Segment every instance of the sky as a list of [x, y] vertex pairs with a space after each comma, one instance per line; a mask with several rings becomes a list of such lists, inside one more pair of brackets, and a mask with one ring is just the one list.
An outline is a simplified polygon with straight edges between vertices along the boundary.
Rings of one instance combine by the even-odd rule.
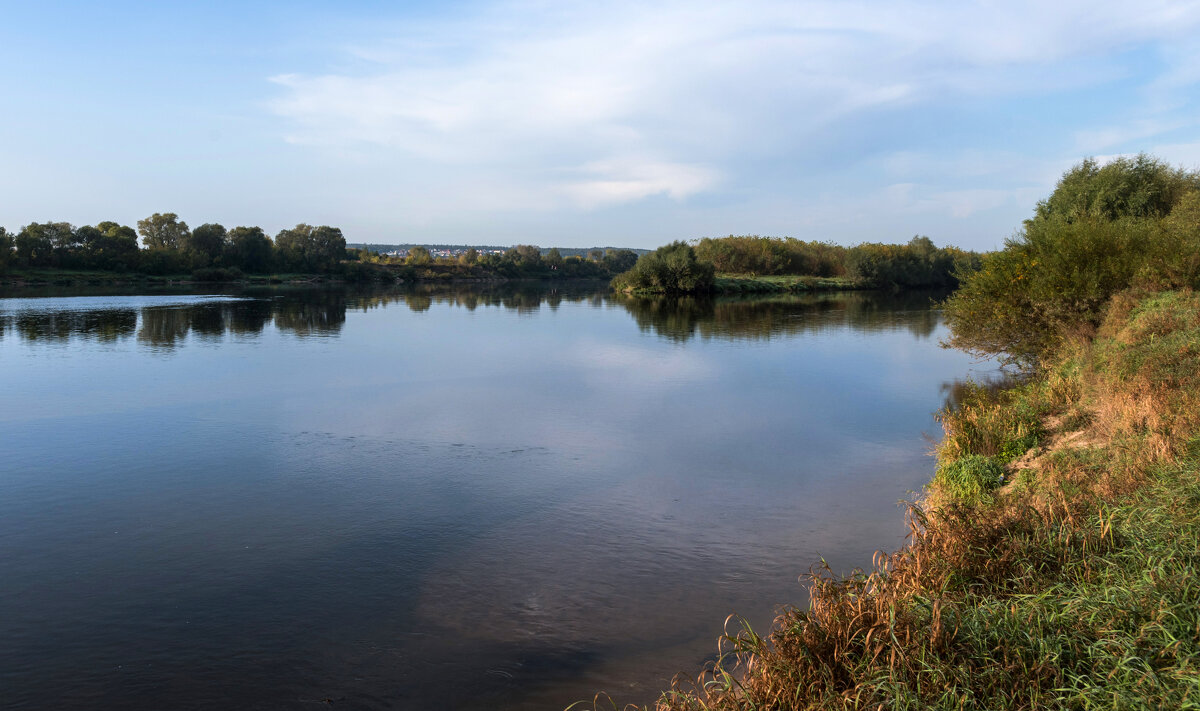
[[1014, 233], [1064, 172], [1082, 159], [1148, 152], [1173, 165], [1200, 169], [1200, 1], [818, 2], [773, 0], [632, 2], [519, 1], [433, 2], [0, 2], [0, 227], [48, 221], [133, 223], [155, 212], [174, 212], [190, 224], [260, 225], [271, 234], [300, 222], [340, 226], [349, 242], [654, 247], [673, 241], [740, 233], [845, 243], [906, 241], [916, 234], [969, 249], [994, 249]]

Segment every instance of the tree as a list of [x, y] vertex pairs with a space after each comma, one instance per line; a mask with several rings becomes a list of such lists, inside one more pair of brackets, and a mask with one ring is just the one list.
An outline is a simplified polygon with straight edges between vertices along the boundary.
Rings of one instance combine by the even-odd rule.
[[1169, 214], [1177, 203], [1187, 192], [1200, 189], [1200, 174], [1172, 167], [1144, 153], [1133, 158], [1121, 157], [1102, 166], [1089, 157], [1063, 174], [1052, 194], [1037, 205], [1034, 217], [1027, 224], [1059, 218], [1068, 222], [1088, 218], [1112, 221], [1123, 217], [1142, 218], [1160, 218]]
[[228, 231], [226, 253], [224, 260], [228, 266], [234, 266], [246, 272], [255, 273], [263, 273], [270, 270], [273, 246], [270, 240], [259, 226], [250, 227], [240, 226]]
[[315, 227], [302, 223], [291, 229], [281, 231], [276, 237], [275, 243], [282, 259], [288, 268], [311, 271], [332, 271], [344, 256], [346, 243], [340, 229], [328, 226]]
[[458, 260], [460, 265], [471, 266], [477, 263], [479, 256], [478, 251], [474, 248], [469, 248], [465, 253], [460, 254]]
[[317, 269], [325, 271], [331, 271], [337, 268], [344, 256], [346, 249], [346, 241], [340, 229], [335, 227], [321, 225], [312, 230], [310, 237], [310, 248], [307, 255], [312, 265]]
[[711, 291], [714, 283], [714, 269], [711, 263], [698, 261], [693, 248], [685, 242], [678, 241], [662, 247], [649, 254], [642, 256], [630, 270], [613, 279], [613, 288], [625, 291], [640, 291], [660, 293], [694, 293]]
[[1100, 323], [1104, 308], [1113, 295], [1130, 287], [1165, 288], [1195, 286], [1200, 265], [1196, 257], [1200, 241], [1200, 200], [1188, 186], [1200, 184], [1200, 173], [1185, 173], [1144, 155], [1134, 159], [1122, 159], [1100, 168], [1090, 158], [1066, 172], [1053, 193], [1038, 205], [1034, 218], [1026, 221], [1024, 230], [1006, 242], [1004, 249], [987, 256], [978, 271], [964, 277], [961, 288], [946, 301], [944, 314], [951, 329], [950, 345], [982, 355], [1000, 354], [1026, 365], [1036, 365], [1074, 334], [1085, 336]]
[[176, 213], [155, 213], [149, 217], [138, 221], [137, 228], [143, 239], [144, 246], [150, 249], [159, 249], [182, 250], [187, 244], [190, 236], [190, 232], [186, 222], [179, 221]]
[[206, 223], [196, 228], [186, 241], [186, 248], [199, 257], [202, 266], [208, 266], [217, 262], [225, 252], [228, 235], [226, 228], [218, 223]]
[[619, 274], [629, 270], [635, 265], [638, 260], [638, 256], [636, 252], [626, 249], [619, 250], [608, 250], [603, 260], [604, 267], [612, 274]]
[[432, 263], [432, 257], [428, 249], [422, 246], [415, 246], [408, 250], [406, 261], [407, 264], [415, 266], [424, 266]]
[[13, 260], [15, 256], [14, 251], [14, 240], [12, 236], [4, 227], [0, 227], [0, 271], [6, 270]]
[[22, 229], [15, 238], [16, 260], [21, 267], [48, 267], [55, 266], [55, 250], [56, 242], [61, 243], [61, 232], [72, 233], [69, 225], [65, 223], [31, 223]]
[[534, 245], [530, 245], [520, 244], [506, 252], [505, 256], [519, 266], [526, 267], [535, 267], [540, 265], [542, 261], [540, 248]]
[[126, 270], [134, 268], [137, 264], [139, 256], [137, 233], [133, 228], [110, 221], [105, 221], [95, 225], [94, 232], [89, 229], [83, 239], [85, 253], [91, 265], [95, 268], [111, 270]]

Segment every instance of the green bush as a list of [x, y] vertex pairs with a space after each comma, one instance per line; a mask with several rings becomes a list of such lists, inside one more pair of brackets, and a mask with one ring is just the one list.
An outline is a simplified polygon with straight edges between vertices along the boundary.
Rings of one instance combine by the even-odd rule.
[[774, 275], [840, 276], [845, 274], [845, 260], [846, 248], [833, 244], [813, 241], [808, 242], [791, 238], [774, 238], [755, 236], [731, 236], [720, 238], [703, 238], [694, 246], [698, 260], [712, 263], [718, 272], [739, 274]]
[[1142, 156], [1098, 168], [1089, 160], [1066, 173], [1051, 197], [1039, 204], [1035, 217], [998, 252], [986, 256], [979, 270], [964, 276], [961, 288], [945, 303], [945, 315], [952, 334], [948, 344], [978, 355], [1001, 354], [1025, 366], [1037, 363], [1075, 335], [1090, 336], [1102, 319], [1104, 307], [1115, 294], [1135, 286], [1163, 289], [1196, 286], [1200, 271], [1200, 194], [1191, 187], [1200, 184], [1200, 177], [1170, 168], [1150, 158]]
[[715, 270], [711, 263], [698, 261], [694, 249], [684, 242], [678, 241], [641, 256], [630, 270], [614, 278], [612, 284], [615, 290], [631, 292], [667, 293], [700, 293], [709, 292], [713, 289]]

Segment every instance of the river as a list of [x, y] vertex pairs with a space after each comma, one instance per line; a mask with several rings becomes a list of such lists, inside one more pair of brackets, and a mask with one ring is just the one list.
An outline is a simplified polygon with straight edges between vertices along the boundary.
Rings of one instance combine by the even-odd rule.
[[738, 613], [764, 632], [781, 605], [805, 603], [797, 577], [823, 558], [838, 572], [869, 565], [873, 551], [901, 546], [905, 531], [900, 501], [917, 493], [933, 473], [929, 450], [941, 431], [932, 416], [963, 377], [987, 377], [995, 368], [938, 345], [945, 332], [930, 294], [841, 293], [749, 299], [627, 299], [584, 287], [513, 286], [381, 292], [285, 289], [129, 295], [21, 292], [0, 300], [0, 681], [6, 709], [557, 709], [605, 690], [620, 703], [652, 701], [676, 673], [695, 674], [715, 652], [725, 616]]

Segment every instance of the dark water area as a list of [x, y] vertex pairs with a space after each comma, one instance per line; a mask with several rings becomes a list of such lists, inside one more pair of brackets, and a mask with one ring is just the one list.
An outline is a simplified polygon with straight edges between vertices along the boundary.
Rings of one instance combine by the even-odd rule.
[[932, 416], [965, 376], [987, 378], [995, 369], [937, 345], [945, 333], [929, 294], [844, 293], [747, 299], [628, 299], [589, 289], [511, 285], [380, 293], [290, 289], [131, 296], [27, 291], [0, 297], [0, 685], [5, 709], [557, 709], [605, 690], [619, 702], [651, 702], [677, 672], [695, 673], [714, 654], [725, 616], [736, 612], [764, 631], [781, 605], [805, 603], [797, 577], [822, 557], [839, 572], [869, 565], [873, 551], [902, 545], [905, 530], [899, 502], [931, 476], [930, 443], [941, 434]]

